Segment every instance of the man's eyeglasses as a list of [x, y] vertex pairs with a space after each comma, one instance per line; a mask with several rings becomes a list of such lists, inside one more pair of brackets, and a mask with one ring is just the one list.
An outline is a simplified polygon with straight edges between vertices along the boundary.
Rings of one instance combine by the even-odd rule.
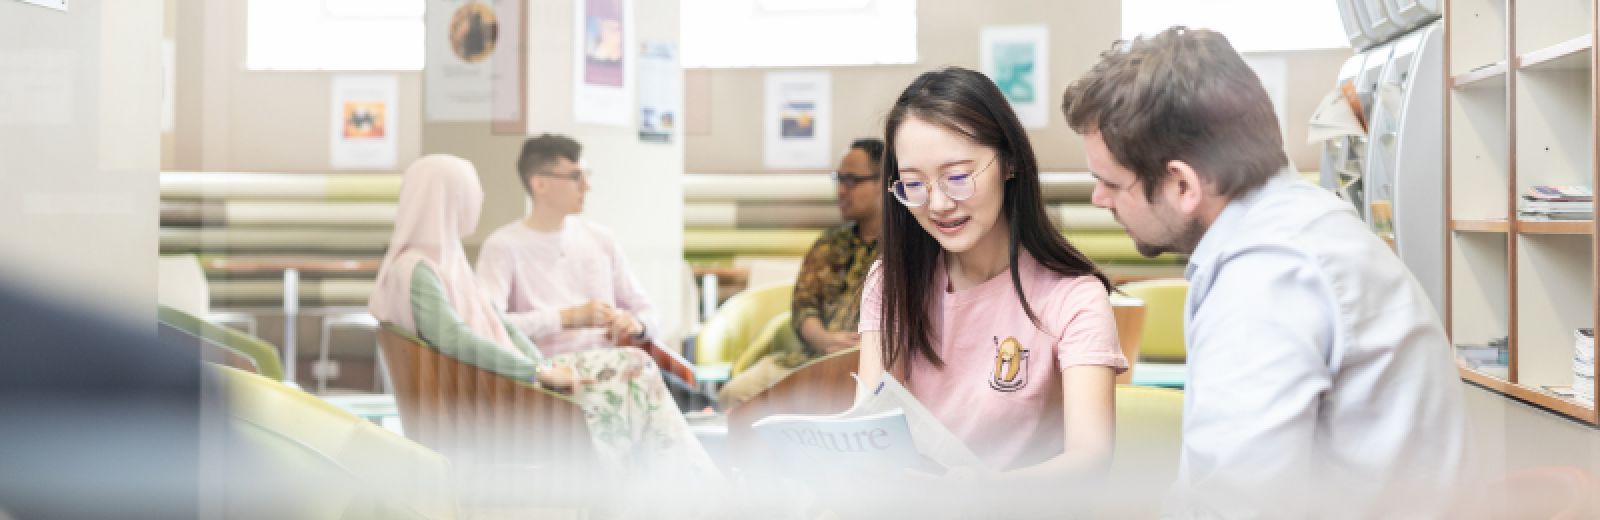
[[[976, 172], [954, 171], [938, 179], [938, 189], [953, 201], [965, 201], [976, 194], [976, 176], [989, 168], [998, 156], [998, 154]], [[932, 187], [928, 182], [918, 179], [901, 179], [895, 181], [888, 189], [900, 203], [909, 208], [920, 207], [928, 202]]]
[[853, 189], [863, 183], [877, 180], [880, 176], [876, 174], [870, 175], [859, 175], [843, 173], [836, 171], [830, 173], [830, 177], [832, 181], [848, 189]]
[[586, 181], [593, 178], [593, 171], [588, 169], [579, 169], [569, 173], [541, 172], [535, 172], [531, 175], [540, 176], [551, 177], [575, 181], [582, 179]]

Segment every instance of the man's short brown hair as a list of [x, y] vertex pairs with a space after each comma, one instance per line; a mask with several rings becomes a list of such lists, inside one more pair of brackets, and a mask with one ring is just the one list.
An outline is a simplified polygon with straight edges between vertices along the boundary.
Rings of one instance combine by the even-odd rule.
[[523, 187], [531, 193], [530, 178], [539, 170], [562, 158], [575, 162], [579, 161], [582, 147], [577, 141], [565, 135], [545, 133], [539, 136], [528, 138], [522, 146], [516, 165]]
[[1114, 158], [1134, 172], [1149, 199], [1166, 174], [1166, 164], [1175, 160], [1189, 164], [1221, 195], [1233, 197], [1259, 186], [1288, 164], [1274, 107], [1260, 81], [1222, 34], [1212, 31], [1176, 26], [1153, 36], [1120, 43], [1102, 54], [1100, 62], [1065, 90], [1062, 109], [1070, 126], [1080, 134], [1099, 132]]

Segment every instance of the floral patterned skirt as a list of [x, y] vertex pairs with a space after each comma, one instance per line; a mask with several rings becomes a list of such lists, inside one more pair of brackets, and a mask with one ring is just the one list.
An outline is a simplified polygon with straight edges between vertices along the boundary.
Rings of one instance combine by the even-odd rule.
[[571, 395], [584, 412], [594, 445], [607, 469], [619, 475], [637, 477], [663, 477], [716, 480], [721, 477], [707, 453], [691, 431], [668, 391], [659, 370], [647, 354], [637, 348], [603, 348], [568, 353], [552, 357], [550, 361], [556, 366], [571, 366], [581, 379], [593, 380], [572, 389]]

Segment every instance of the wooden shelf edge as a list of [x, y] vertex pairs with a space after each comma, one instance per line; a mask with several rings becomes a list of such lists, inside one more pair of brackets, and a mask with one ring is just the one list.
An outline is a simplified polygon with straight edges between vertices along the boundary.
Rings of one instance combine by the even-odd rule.
[[1463, 367], [1458, 367], [1461, 378], [1495, 392], [1545, 409], [1552, 412], [1592, 425], [1597, 424], [1597, 417], [1594, 409], [1572, 401], [1566, 400], [1530, 387], [1516, 383], [1512, 383]]
[[1512, 395], [1520, 399], [1567, 416], [1593, 424], [1595, 420], [1595, 412], [1593, 408], [1546, 393], [1537, 389], [1514, 383], [1511, 387], [1514, 391]]
[[1458, 365], [1458, 371], [1462, 379], [1469, 381], [1489, 389], [1502, 393], [1510, 394], [1514, 384], [1509, 382], [1477, 371], [1467, 367]]
[[1476, 86], [1486, 80], [1505, 75], [1509, 69], [1508, 62], [1503, 60], [1488, 66], [1472, 70], [1455, 76], [1450, 78], [1451, 88], [1465, 88], [1471, 86]]
[[1595, 225], [1593, 220], [1575, 221], [1527, 221], [1519, 220], [1517, 224], [1518, 234], [1543, 234], [1566, 235], [1594, 235]]
[[1463, 232], [1493, 232], [1504, 233], [1509, 231], [1510, 227], [1508, 220], [1498, 219], [1456, 219], [1451, 221], [1451, 229]]
[[1523, 54], [1519, 58], [1518, 68], [1523, 70], [1538, 67], [1543, 64], [1592, 49], [1593, 45], [1593, 34], [1588, 34]]

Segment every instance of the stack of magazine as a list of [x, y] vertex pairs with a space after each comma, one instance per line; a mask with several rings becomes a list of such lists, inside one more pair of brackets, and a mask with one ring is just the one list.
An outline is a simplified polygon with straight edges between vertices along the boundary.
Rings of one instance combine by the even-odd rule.
[[1593, 220], [1593, 197], [1590, 188], [1582, 186], [1563, 186], [1537, 185], [1530, 187], [1522, 197], [1519, 219], [1529, 221], [1558, 221]]
[[1498, 337], [1483, 345], [1457, 344], [1458, 357], [1464, 365], [1479, 372], [1503, 379], [1508, 379], [1508, 366], [1509, 360], [1508, 337]]
[[1574, 380], [1573, 391], [1576, 399], [1585, 404], [1593, 406], [1594, 400], [1594, 357], [1595, 353], [1594, 328], [1583, 328], [1575, 332]]

